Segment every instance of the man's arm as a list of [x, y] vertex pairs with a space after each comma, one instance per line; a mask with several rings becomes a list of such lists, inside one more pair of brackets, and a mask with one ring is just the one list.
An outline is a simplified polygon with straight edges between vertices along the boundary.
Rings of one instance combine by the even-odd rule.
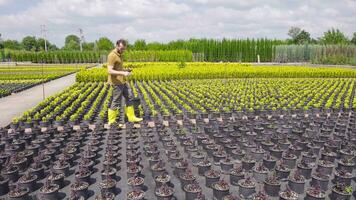
[[130, 72], [126, 71], [120, 71], [114, 70], [112, 65], [108, 65], [108, 73], [111, 75], [121, 75], [126, 76], [130, 75]]

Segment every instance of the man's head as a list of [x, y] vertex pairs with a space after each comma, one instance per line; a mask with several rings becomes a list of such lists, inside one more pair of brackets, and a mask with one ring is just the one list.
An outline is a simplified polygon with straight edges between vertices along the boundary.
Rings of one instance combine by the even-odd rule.
[[127, 42], [123, 39], [121, 39], [116, 42], [116, 47], [117, 51], [121, 54], [125, 51], [127, 47]]

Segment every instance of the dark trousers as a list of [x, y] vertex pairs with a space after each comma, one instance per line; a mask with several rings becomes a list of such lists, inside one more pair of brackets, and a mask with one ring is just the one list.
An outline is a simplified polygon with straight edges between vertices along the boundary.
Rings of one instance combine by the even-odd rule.
[[112, 98], [113, 96], [112, 101], [110, 107], [110, 109], [114, 110], [119, 109], [121, 101], [123, 95], [124, 97], [126, 102], [126, 106], [130, 106], [133, 105], [133, 97], [132, 92], [128, 83], [124, 83], [126, 84], [118, 85], [112, 85], [113, 89]]

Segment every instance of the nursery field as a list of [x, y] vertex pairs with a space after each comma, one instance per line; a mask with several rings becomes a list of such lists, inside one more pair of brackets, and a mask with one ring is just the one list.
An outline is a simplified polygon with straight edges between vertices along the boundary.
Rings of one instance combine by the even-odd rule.
[[[256, 66], [240, 63], [159, 63], [129, 62], [124, 65], [134, 71], [128, 80], [131, 91], [141, 104], [135, 108], [136, 114], [144, 117], [144, 121], [135, 125], [126, 122], [125, 129], [106, 126], [108, 109], [111, 103], [113, 88], [106, 83], [106, 67], [82, 70], [76, 74], [76, 83], [58, 94], [51, 96], [13, 120], [9, 127], [1, 129], [0, 158], [0, 197], [43, 199], [122, 199], [219, 200], [253, 199], [257, 200], [346, 199], [355, 199], [356, 113], [356, 100], [355, 95], [356, 71], [348, 68], [280, 66]], [[121, 104], [119, 121], [125, 123], [123, 104]]]
[[12, 93], [16, 93], [34, 86], [38, 84], [59, 78], [86, 68], [85, 66], [45, 66], [44, 67], [40, 66], [0, 66], [0, 98], [4, 96], [10, 95]]

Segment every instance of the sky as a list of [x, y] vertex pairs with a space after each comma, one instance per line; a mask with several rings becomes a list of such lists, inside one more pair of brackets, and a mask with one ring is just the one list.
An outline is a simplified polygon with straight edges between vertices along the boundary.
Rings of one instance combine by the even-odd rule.
[[103, 36], [107, 37], [113, 41], [122, 38], [128, 39], [131, 43], [138, 39], [144, 39], [148, 42], [166, 42], [179, 39], [200, 38], [274, 38], [283, 39], [288, 38], [288, 29], [292, 26], [298, 26], [311, 33], [314, 38], [321, 37], [325, 31], [333, 27], [342, 30], [349, 38], [356, 30], [356, 0], [0, 0], [0, 31], [3, 39], [15, 39], [19, 40], [28, 35], [41, 37], [40, 25], [45, 24], [48, 30], [47, 35], [48, 40], [61, 48], [64, 44], [64, 37], [70, 34], [79, 35], [79, 27], [83, 30], [86, 41], [91, 42]]

